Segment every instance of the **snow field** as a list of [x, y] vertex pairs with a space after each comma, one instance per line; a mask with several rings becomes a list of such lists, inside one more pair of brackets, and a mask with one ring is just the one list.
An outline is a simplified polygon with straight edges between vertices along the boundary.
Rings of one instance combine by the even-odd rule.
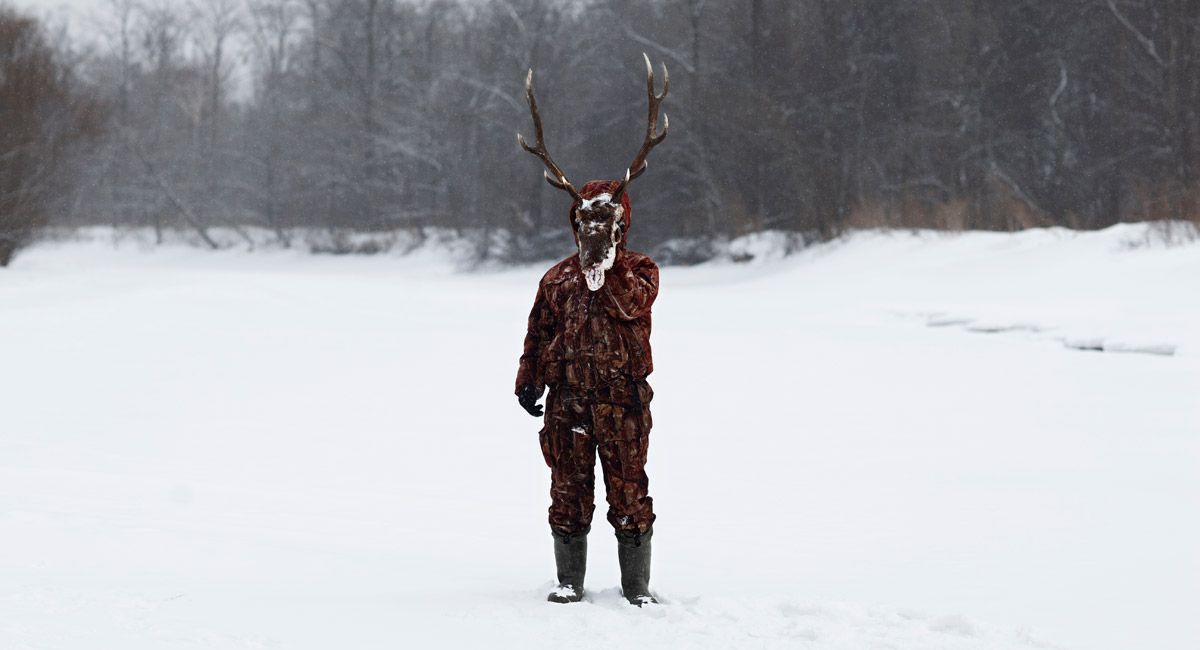
[[[649, 470], [658, 514], [653, 584], [666, 606], [637, 611], [619, 599], [615, 543], [603, 517], [602, 487], [592, 536], [587, 601], [575, 607], [543, 603], [554, 569], [545, 515], [549, 477], [537, 447], [538, 422], [517, 408], [511, 383], [540, 266], [487, 274], [458, 272], [436, 251], [404, 257], [327, 258], [285, 252], [215, 253], [173, 247], [144, 251], [93, 243], [48, 244], [29, 251], [0, 276], [3, 413], [0, 458], [0, 648], [184, 648], [607, 647], [901, 649], [1068, 648], [1186, 650], [1200, 639], [1200, 266], [1200, 246], [1128, 248], [1144, 225], [1078, 235], [1057, 230], [956, 236], [864, 233], [780, 260], [664, 269], [655, 319], [654, 430]], [[1170, 346], [1172, 354], [1112, 354], [1070, 349], [1079, 340], [1100, 341], [1099, 348]]]

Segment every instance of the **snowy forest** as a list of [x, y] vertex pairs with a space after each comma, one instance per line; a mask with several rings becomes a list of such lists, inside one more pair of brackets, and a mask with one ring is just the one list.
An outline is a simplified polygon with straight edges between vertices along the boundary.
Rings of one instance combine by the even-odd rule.
[[297, 233], [421, 232], [432, 226], [479, 239], [479, 255], [520, 262], [559, 254], [566, 240], [564, 196], [542, 182], [540, 164], [518, 148], [514, 133], [532, 129], [522, 90], [526, 69], [534, 68], [549, 147], [573, 179], [618, 178], [646, 129], [643, 53], [670, 68], [670, 137], [632, 193], [640, 219], [632, 243], [669, 263], [704, 260], [714, 239], [765, 230], [793, 232], [801, 242], [825, 240], [853, 227], [1013, 230], [1052, 225], [1092, 230], [1123, 221], [1200, 218], [1200, 4], [1192, 0], [664, 0], [660, 2], [521, 0], [210, 0], [188, 4], [146, 0], [108, 0], [103, 25], [61, 28], [15, 6], [0, 4], [0, 265], [43, 229], [103, 225], [157, 233], [187, 231], [204, 245], [218, 246], [208, 231], [260, 228], [284, 245], [304, 245]]

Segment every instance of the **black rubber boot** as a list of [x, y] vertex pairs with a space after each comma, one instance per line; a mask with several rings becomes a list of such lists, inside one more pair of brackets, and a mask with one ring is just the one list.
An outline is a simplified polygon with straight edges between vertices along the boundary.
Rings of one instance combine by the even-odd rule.
[[640, 607], [646, 604], [657, 604], [657, 600], [651, 595], [649, 587], [651, 556], [651, 539], [653, 531], [651, 529], [641, 534], [617, 532], [618, 548], [618, 556], [621, 572], [622, 595], [632, 604]]
[[582, 601], [583, 595], [583, 587], [586, 570], [587, 548], [587, 532], [570, 536], [562, 536], [554, 534], [554, 551], [557, 568], [558, 587], [548, 595], [547, 601], [558, 603], [569, 603]]

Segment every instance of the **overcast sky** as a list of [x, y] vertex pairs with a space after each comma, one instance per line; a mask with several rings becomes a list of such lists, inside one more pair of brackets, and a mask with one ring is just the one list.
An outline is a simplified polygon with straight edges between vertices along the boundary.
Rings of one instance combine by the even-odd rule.
[[[65, 22], [69, 27], [73, 45], [77, 48], [92, 46], [104, 49], [106, 41], [106, 33], [110, 33], [115, 28], [110, 0], [0, 0], [0, 5], [7, 4], [36, 15], [54, 27]], [[245, 99], [252, 90], [251, 76], [243, 65], [234, 70], [230, 83], [230, 90], [235, 99]], [[189, 0], [154, 0], [155, 4], [174, 5], [185, 11]], [[231, 58], [235, 63], [241, 59], [234, 44]]]
[[[0, 0], [0, 5], [8, 4], [36, 15], [40, 18], [46, 19], [49, 25], [56, 26], [66, 22], [74, 39], [84, 42], [99, 40], [104, 29], [110, 28], [111, 24], [110, 19], [113, 14], [111, 8], [111, 0]], [[182, 8], [187, 6], [189, 0], [154, 0], [154, 3], [173, 4]]]
[[55, 17], [68, 17], [72, 23], [79, 22], [89, 22], [94, 16], [107, 12], [108, 0], [7, 0], [8, 3], [19, 8], [30, 9], [39, 14], [49, 14]]
[[109, 15], [109, 0], [0, 0], [0, 4], [6, 3], [19, 9], [26, 10], [44, 19], [51, 25], [68, 24], [72, 37], [86, 41], [98, 37], [98, 32], [104, 24]]

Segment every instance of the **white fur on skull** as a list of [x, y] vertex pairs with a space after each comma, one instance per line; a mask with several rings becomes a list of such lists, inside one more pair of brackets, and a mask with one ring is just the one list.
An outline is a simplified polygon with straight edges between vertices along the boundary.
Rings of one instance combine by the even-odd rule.
[[589, 290], [596, 291], [604, 286], [606, 272], [612, 268], [616, 258], [622, 234], [622, 222], [623, 208], [611, 202], [611, 196], [606, 193], [584, 201], [575, 210], [574, 217], [579, 246], [580, 265]]

